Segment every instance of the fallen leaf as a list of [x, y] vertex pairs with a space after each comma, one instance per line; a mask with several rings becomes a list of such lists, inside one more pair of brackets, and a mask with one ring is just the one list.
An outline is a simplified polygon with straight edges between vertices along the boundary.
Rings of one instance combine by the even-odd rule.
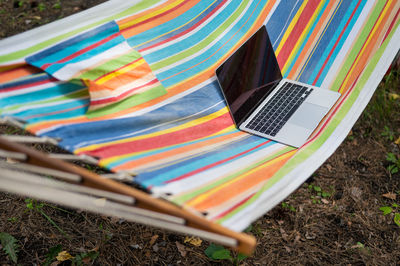
[[175, 242], [178, 250], [182, 257], [185, 257], [187, 253], [186, 248], [186, 247], [177, 241]]
[[288, 235], [285, 231], [284, 229], [280, 228], [281, 235], [284, 240], [287, 241], [288, 239]]
[[186, 236], [184, 240], [184, 243], [189, 243], [194, 246], [199, 247], [201, 246], [202, 242], [202, 240], [198, 237], [191, 236], [191, 237]]
[[400, 145], [400, 137], [398, 137], [395, 141], [394, 143], [398, 145]]
[[389, 199], [396, 200], [396, 194], [389, 192], [390, 193], [386, 193], [382, 195], [384, 197]]
[[57, 261], [63, 262], [64, 261], [70, 260], [70, 259], [74, 258], [70, 253], [69, 255], [68, 251], [60, 251], [62, 252], [58, 253], [57, 258], [56, 256]]
[[325, 204], [329, 204], [329, 201], [323, 198], [322, 197], [321, 202]]
[[395, 93], [389, 93], [389, 96], [391, 100], [395, 100], [400, 98], [400, 95]]
[[151, 239], [149, 244], [151, 245], [149, 246], [153, 246], [153, 245], [159, 237], [159, 235], [153, 235]]

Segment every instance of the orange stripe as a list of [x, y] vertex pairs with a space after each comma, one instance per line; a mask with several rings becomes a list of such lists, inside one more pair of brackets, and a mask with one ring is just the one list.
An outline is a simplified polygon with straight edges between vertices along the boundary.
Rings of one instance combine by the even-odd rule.
[[[201, 0], [191, 0], [185, 2], [181, 7], [168, 13], [162, 14], [162, 16], [156, 19], [150, 21], [141, 25], [135, 27], [129, 26], [133, 29], [127, 29], [121, 32], [125, 38], [129, 38], [140, 33], [158, 26], [167, 22], [181, 15], [186, 12], [198, 3]], [[131, 20], [135, 19], [153, 12], [166, 6], [170, 4], [175, 1], [169, 1], [161, 5], [156, 7], [152, 9], [142, 13], [120, 21], [117, 23], [121, 26]]]
[[309, 38], [307, 42], [292, 68], [292, 69], [288, 76], [289, 79], [294, 79], [295, 73], [301, 69], [301, 65], [303, 65], [304, 61], [311, 51], [311, 48], [315, 45], [313, 44], [317, 41], [316, 36], [320, 36], [320, 32], [324, 27], [328, 21], [327, 20], [328, 16], [334, 12], [334, 10], [333, 5], [336, 4], [335, 1], [329, 1], [328, 5], [325, 10], [323, 14]]
[[27, 76], [37, 73], [39, 73], [41, 70], [35, 67], [28, 65], [20, 65], [15, 68], [7, 70], [4, 71], [0, 69], [0, 83], [3, 83]]
[[160, 160], [179, 154], [204, 147], [205, 146], [211, 145], [230, 139], [237, 137], [244, 134], [242, 131], [235, 133], [219, 137], [209, 140], [189, 145], [179, 148], [149, 156], [133, 161], [131, 161], [113, 168], [113, 170], [117, 170], [132, 169], [139, 166], [144, 165]]
[[208, 195], [199, 201], [199, 196], [187, 202], [185, 205], [192, 207], [199, 211], [204, 211], [210, 208], [220, 205], [224, 203], [230, 199], [236, 197], [241, 194], [258, 185], [264, 183], [276, 173], [292, 156], [297, 150], [293, 150], [278, 157], [273, 159], [268, 166], [269, 167], [260, 166], [260, 169], [240, 176], [235, 181], [228, 185], [221, 188], [219, 187], [215, 188], [214, 191], [206, 192]]
[[124, 85], [134, 81], [142, 78], [152, 72], [149, 66], [145, 63], [143, 63], [134, 69], [129, 72], [118, 75], [101, 84], [97, 84], [100, 86], [96, 88], [97, 89], [91, 91], [96, 91], [103, 90], [102, 87], [107, 88], [110, 90], [113, 90], [118, 88]]

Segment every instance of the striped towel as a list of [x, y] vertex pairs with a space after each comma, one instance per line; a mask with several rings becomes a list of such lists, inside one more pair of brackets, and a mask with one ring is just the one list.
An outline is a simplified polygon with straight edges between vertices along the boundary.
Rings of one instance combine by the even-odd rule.
[[125, 108], [135, 106], [165, 94], [166, 90], [154, 74], [149, 66], [140, 53], [129, 46], [124, 37], [120, 34], [118, 25], [113, 21], [74, 37], [26, 58], [26, 62], [42, 69], [60, 81], [83, 82], [88, 88], [90, 96], [90, 103], [87, 116], [94, 117], [116, 112]]

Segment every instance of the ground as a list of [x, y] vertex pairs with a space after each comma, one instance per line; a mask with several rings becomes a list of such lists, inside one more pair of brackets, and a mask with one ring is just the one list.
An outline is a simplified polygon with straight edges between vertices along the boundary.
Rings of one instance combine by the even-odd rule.
[[[199, 247], [185, 241], [185, 237], [118, 219], [100, 216], [34, 201], [7, 194], [0, 194], [0, 231], [12, 235], [19, 243], [18, 263], [23, 265], [57, 263], [56, 255], [69, 254], [75, 257], [64, 261], [62, 265], [76, 264], [115, 265], [136, 265], [143, 264], [160, 265], [234, 264], [247, 265], [270, 264], [274, 265], [289, 264], [397, 265], [400, 260], [400, 206], [400, 173], [395, 170], [400, 167], [400, 87], [400, 70], [395, 67], [380, 85], [370, 103], [346, 139], [333, 155], [296, 191], [283, 202], [258, 220], [247, 231], [256, 236], [258, 243], [254, 256], [247, 258], [238, 257], [232, 252], [231, 259], [213, 260], [204, 253], [211, 244], [203, 241]], [[0, 1], [0, 39], [103, 2], [78, 0], [70, 1]], [[4, 251], [0, 249], [0, 265], [14, 264]], [[1, 133], [16, 133], [15, 129], [2, 127]], [[383, 211], [389, 212], [384, 216]]]

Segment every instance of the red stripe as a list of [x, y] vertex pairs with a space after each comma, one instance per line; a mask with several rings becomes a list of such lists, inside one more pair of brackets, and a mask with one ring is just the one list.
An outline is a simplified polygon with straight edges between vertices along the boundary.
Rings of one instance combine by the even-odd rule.
[[225, 4], [227, 0], [224, 0], [214, 9], [197, 23], [191, 27], [184, 31], [167, 39], [161, 41], [157, 43], [147, 47], [139, 50], [139, 52], [143, 52], [150, 49], [161, 45], [171, 41], [180, 37], [186, 34], [196, 28], [205, 21], [211, 16], [215, 13]]
[[164, 182], [166, 184], [181, 180], [196, 174], [198, 173], [209, 169], [225, 163], [250, 152], [261, 147], [270, 142], [270, 140], [267, 141], [256, 146], [252, 148], [242, 152], [238, 154], [227, 158], [216, 162], [214, 163], [203, 167], [175, 178]]
[[286, 62], [290, 54], [293, 50], [295, 45], [310, 19], [314, 13], [318, 5], [319, 1], [315, 0], [310, 0], [306, 5], [295, 26], [290, 34], [289, 38], [286, 41], [279, 54], [277, 59], [280, 66], [283, 66]]
[[58, 80], [54, 78], [49, 78], [51, 79], [48, 79], [40, 81], [34, 83], [30, 83], [14, 87], [13, 87], [6, 89], [1, 89], [1, 93], [7, 92], [14, 91], [21, 89], [28, 88], [45, 84], [51, 82], [55, 82]]
[[177, 9], [178, 9], [182, 6], [190, 2], [188, 1], [190, 0], [186, 0], [173, 8], [165, 12], [158, 15], [152, 17], [148, 19], [133, 25], [120, 31], [121, 32], [123, 32], [129, 30], [133, 28], [150, 22], [151, 21], [156, 20], [158, 18], [168, 14], [172, 12]]
[[241, 201], [234, 205], [232, 207], [225, 211], [221, 213], [217, 216], [212, 218], [211, 220], [214, 221], [219, 219], [223, 217], [239, 207], [245, 203], [256, 194], [254, 192], [247, 197]]
[[391, 31], [395, 23], [396, 22], [400, 12], [400, 8], [399, 10], [397, 10], [395, 17], [391, 23], [382, 41], [382, 43], [384, 42]]
[[51, 63], [44, 64], [41, 68], [45, 70], [46, 69], [52, 65], [57, 64], [64, 63], [89, 51], [96, 48], [105, 43], [121, 35], [119, 32], [117, 32], [100, 41], [89, 46], [85, 48], [58, 61]]
[[142, 59], [144, 58], [141, 57], [135, 60], [134, 61], [122, 66], [121, 67], [114, 70], [110, 72], [108, 72], [101, 76], [95, 79], [94, 81], [97, 81], [102, 78], [118, 71], [128, 66], [133, 64]]
[[95, 150], [83, 153], [104, 158], [136, 152], [138, 152], [160, 148], [178, 144], [202, 138], [218, 132], [232, 125], [233, 123], [229, 113], [225, 113], [225, 114], [204, 123], [188, 128], [162, 135], [148, 138], [141, 140], [137, 140], [124, 143], [120, 143], [99, 148]]
[[355, 13], [361, 3], [361, 0], [357, 3], [357, 5], [355, 9], [354, 9], [345, 26], [341, 32], [338, 38], [330, 52], [321, 68], [312, 84], [313, 85], [315, 85], [331, 57], [338, 44], [343, 36], [343, 35], [347, 28]]
[[138, 87], [133, 88], [127, 91], [126, 91], [120, 95], [115, 97], [105, 98], [107, 99], [95, 100], [91, 101], [92, 106], [93, 105], [100, 104], [106, 104], [112, 102], [117, 101], [123, 98], [133, 92], [140, 89], [154, 84], [158, 82], [158, 80], [157, 79], [153, 79], [153, 80], [145, 84]]

